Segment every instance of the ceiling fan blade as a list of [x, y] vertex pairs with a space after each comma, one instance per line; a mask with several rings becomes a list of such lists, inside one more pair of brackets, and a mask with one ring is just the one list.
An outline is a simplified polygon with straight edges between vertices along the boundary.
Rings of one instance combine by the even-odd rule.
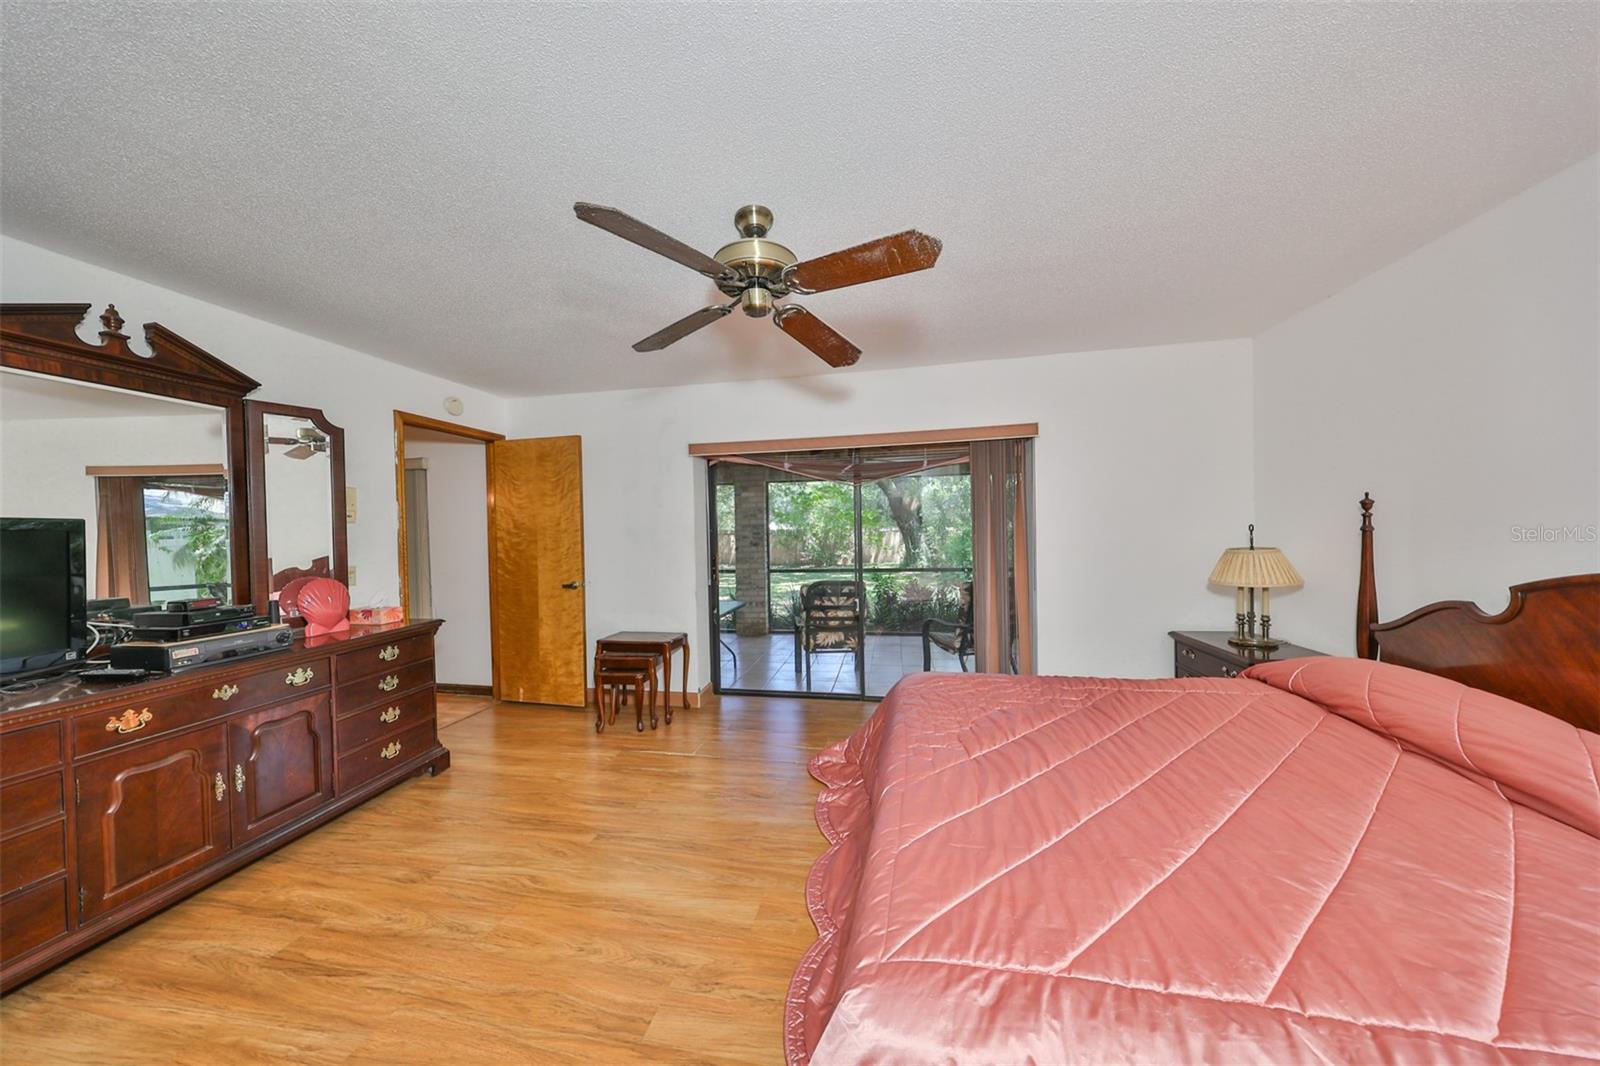
[[820, 319], [798, 304], [787, 304], [773, 315], [775, 325], [807, 348], [831, 366], [838, 368], [854, 365], [862, 351]]
[[734, 301], [730, 304], [709, 306], [698, 310], [636, 343], [632, 346], [635, 351], [644, 352], [660, 350], [729, 314], [739, 302]]
[[831, 290], [931, 268], [936, 262], [942, 249], [942, 242], [917, 230], [908, 230], [800, 263], [786, 271], [786, 276], [803, 290], [813, 292]]
[[580, 202], [574, 205], [575, 214], [580, 219], [713, 278], [729, 273], [728, 268], [711, 257], [614, 208]]

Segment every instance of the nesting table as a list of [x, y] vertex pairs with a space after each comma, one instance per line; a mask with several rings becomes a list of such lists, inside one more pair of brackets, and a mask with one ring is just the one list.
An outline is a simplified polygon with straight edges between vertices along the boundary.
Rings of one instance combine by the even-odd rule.
[[664, 694], [669, 724], [671, 720], [671, 688], [672, 654], [675, 649], [682, 648], [683, 706], [688, 708], [690, 653], [686, 632], [620, 631], [599, 639], [596, 643], [596, 652], [610, 651], [623, 652], [652, 652], [662, 655], [663, 670], [662, 689]]

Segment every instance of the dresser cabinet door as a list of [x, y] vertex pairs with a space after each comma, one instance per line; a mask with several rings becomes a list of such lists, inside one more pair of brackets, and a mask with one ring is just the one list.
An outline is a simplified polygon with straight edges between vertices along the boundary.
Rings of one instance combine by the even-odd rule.
[[233, 841], [239, 844], [269, 832], [311, 812], [333, 798], [333, 740], [330, 696], [324, 693], [239, 716], [229, 722], [229, 744], [231, 763], [228, 785], [233, 798]]
[[222, 857], [230, 845], [228, 792], [225, 783], [227, 727], [221, 724], [139, 744], [79, 765], [76, 770], [78, 785], [77, 847], [81, 905], [80, 920], [85, 921], [135, 899], [172, 880]]

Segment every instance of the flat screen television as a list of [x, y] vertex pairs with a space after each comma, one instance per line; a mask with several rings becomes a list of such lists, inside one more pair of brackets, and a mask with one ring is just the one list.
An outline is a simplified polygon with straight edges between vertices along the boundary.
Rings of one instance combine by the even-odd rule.
[[80, 661], [87, 646], [85, 520], [79, 519], [0, 518], [0, 677], [58, 670]]

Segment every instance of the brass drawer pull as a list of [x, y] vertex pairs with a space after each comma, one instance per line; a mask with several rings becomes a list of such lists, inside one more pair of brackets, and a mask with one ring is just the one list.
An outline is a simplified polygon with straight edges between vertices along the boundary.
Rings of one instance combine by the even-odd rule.
[[1224, 667], [1224, 676], [1231, 678], [1237, 677], [1239, 672], [1236, 668], [1230, 667]]
[[1191, 648], [1184, 648], [1180, 650], [1183, 657], [1193, 662], [1197, 657], [1196, 653]]
[[135, 732], [142, 729], [153, 720], [153, 715], [147, 707], [137, 711], [131, 708], [126, 710], [119, 716], [109, 719], [106, 725], [106, 730], [124, 734]]
[[392, 742], [380, 751], [380, 758], [387, 760], [391, 760], [395, 758], [400, 754], [401, 746], [400, 742]]
[[219, 802], [224, 799], [226, 791], [226, 785], [222, 774], [220, 771], [215, 774], [213, 785], [215, 799]]
[[243, 793], [245, 784], [245, 774], [241, 764], [236, 764], [234, 768], [234, 786], [237, 793]]
[[300, 687], [309, 683], [315, 678], [315, 672], [310, 667], [302, 666], [285, 676], [285, 683], [290, 686]]
[[212, 694], [213, 699], [227, 702], [240, 691], [239, 687], [234, 684], [226, 684], [214, 690]]
[[399, 649], [397, 645], [388, 645], [379, 652], [378, 657], [385, 662], [390, 662], [397, 658], [399, 654]]
[[399, 679], [397, 675], [392, 674], [385, 677], [377, 684], [381, 691], [390, 692], [399, 686]]
[[380, 721], [387, 724], [397, 721], [400, 716], [400, 708], [397, 706], [391, 706], [384, 711], [379, 715]]

